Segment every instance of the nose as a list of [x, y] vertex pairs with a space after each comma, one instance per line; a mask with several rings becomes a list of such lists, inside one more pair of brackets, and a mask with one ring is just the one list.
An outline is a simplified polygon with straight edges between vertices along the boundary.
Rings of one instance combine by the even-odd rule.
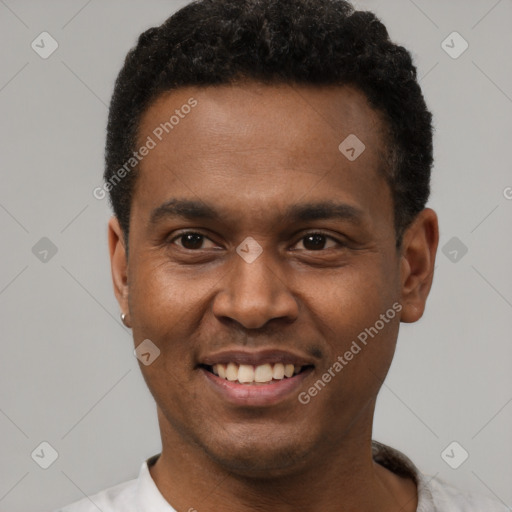
[[238, 323], [247, 329], [260, 329], [272, 320], [283, 319], [287, 322], [291, 322], [297, 318], [299, 309], [298, 304], [290, 290], [287, 282], [286, 275], [265, 251], [256, 260], [249, 263], [235, 254], [232, 265], [227, 274], [221, 281], [222, 287], [216, 295], [213, 302], [213, 314], [219, 318], [228, 318]]

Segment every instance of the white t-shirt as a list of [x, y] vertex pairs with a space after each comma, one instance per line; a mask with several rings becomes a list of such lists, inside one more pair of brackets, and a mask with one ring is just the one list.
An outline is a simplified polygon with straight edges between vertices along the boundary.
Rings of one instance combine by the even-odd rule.
[[[418, 492], [418, 503], [417, 512], [511, 512], [509, 508], [500, 502], [492, 500], [484, 496], [466, 493], [458, 490], [440, 479], [422, 474], [406, 456], [397, 450], [377, 442], [372, 441], [373, 459], [398, 475], [411, 477], [416, 483]], [[140, 470], [138, 478], [127, 481], [71, 504], [54, 512], [114, 512], [177, 512], [163, 497], [152, 478], [148, 468], [158, 459], [159, 453], [144, 461]]]

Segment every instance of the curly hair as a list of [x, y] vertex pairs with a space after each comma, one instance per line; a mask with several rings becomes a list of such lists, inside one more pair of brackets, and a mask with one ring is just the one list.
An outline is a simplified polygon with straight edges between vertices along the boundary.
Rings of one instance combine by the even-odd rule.
[[[151, 28], [141, 34], [135, 47], [131, 49], [117, 78], [110, 106], [107, 130], [104, 179], [107, 183], [121, 166], [133, 156], [141, 117], [151, 103], [163, 92], [188, 86], [206, 86], [233, 83], [241, 79], [268, 84], [327, 85], [353, 85], [363, 92], [371, 105], [381, 116], [386, 133], [386, 154], [381, 168], [392, 192], [397, 249], [401, 244], [403, 232], [425, 206], [430, 193], [430, 177], [433, 160], [432, 133], [432, 115], [428, 110], [417, 79], [417, 72], [409, 51], [391, 41], [386, 28], [374, 13], [356, 10], [345, 0], [197, 0], [183, 7], [159, 26]], [[136, 168], [108, 190], [112, 207], [127, 241], [129, 228], [131, 202], [137, 175]]]

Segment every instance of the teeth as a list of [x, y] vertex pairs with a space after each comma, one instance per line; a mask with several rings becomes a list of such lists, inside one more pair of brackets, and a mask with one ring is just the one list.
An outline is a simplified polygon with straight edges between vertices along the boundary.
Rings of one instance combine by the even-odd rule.
[[284, 365], [281, 363], [277, 363], [274, 365], [273, 372], [273, 378], [277, 380], [282, 380], [284, 377], [285, 373], [284, 369]]
[[284, 367], [284, 373], [287, 378], [292, 377], [294, 373], [294, 365], [292, 364], [286, 364]]
[[286, 377], [289, 378], [299, 373], [302, 367], [291, 364], [285, 364], [280, 363], [270, 364], [268, 363], [256, 366], [244, 364], [239, 365], [235, 363], [231, 362], [228, 364], [216, 364], [212, 366], [212, 372], [219, 377], [233, 382], [237, 381], [241, 383], [268, 383], [274, 380], [281, 380]]
[[238, 375], [238, 381], [241, 383], [247, 383], [254, 382], [255, 372], [253, 366], [243, 364], [239, 366]]
[[268, 382], [272, 380], [273, 376], [273, 372], [272, 368], [270, 364], [265, 364], [256, 367], [254, 374], [254, 381], [259, 383]]
[[239, 366], [234, 363], [230, 363], [227, 365], [226, 374], [226, 379], [230, 381], [236, 381], [238, 378], [238, 367]]
[[[216, 366], [217, 368], [218, 376], [222, 378], [226, 379], [226, 365], [220, 364], [213, 366], [215, 370], [215, 367]], [[214, 372], [216, 371], [214, 370]]]

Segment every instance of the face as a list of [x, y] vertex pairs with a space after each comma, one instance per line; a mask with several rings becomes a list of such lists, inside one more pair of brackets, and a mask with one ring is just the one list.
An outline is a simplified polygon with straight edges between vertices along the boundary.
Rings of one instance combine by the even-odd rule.
[[[422, 214], [405, 235], [403, 249], [396, 250], [391, 190], [379, 170], [385, 146], [381, 120], [360, 91], [350, 87], [315, 88], [250, 84], [182, 89], [161, 95], [146, 112], [140, 124], [139, 145], [152, 146], [140, 163], [130, 216], [129, 258], [116, 219], [110, 222], [110, 242], [115, 289], [122, 311], [127, 311], [136, 346], [149, 339], [161, 352], [151, 364], [139, 366], [158, 407], [165, 452], [165, 438], [181, 443], [182, 448], [198, 449], [210, 460], [234, 471], [271, 475], [327, 458], [334, 448], [369, 433], [376, 396], [393, 357], [400, 321], [413, 321], [421, 316], [430, 285], [437, 235], [433, 213]], [[352, 140], [347, 150], [338, 146], [352, 133], [366, 146]]]

